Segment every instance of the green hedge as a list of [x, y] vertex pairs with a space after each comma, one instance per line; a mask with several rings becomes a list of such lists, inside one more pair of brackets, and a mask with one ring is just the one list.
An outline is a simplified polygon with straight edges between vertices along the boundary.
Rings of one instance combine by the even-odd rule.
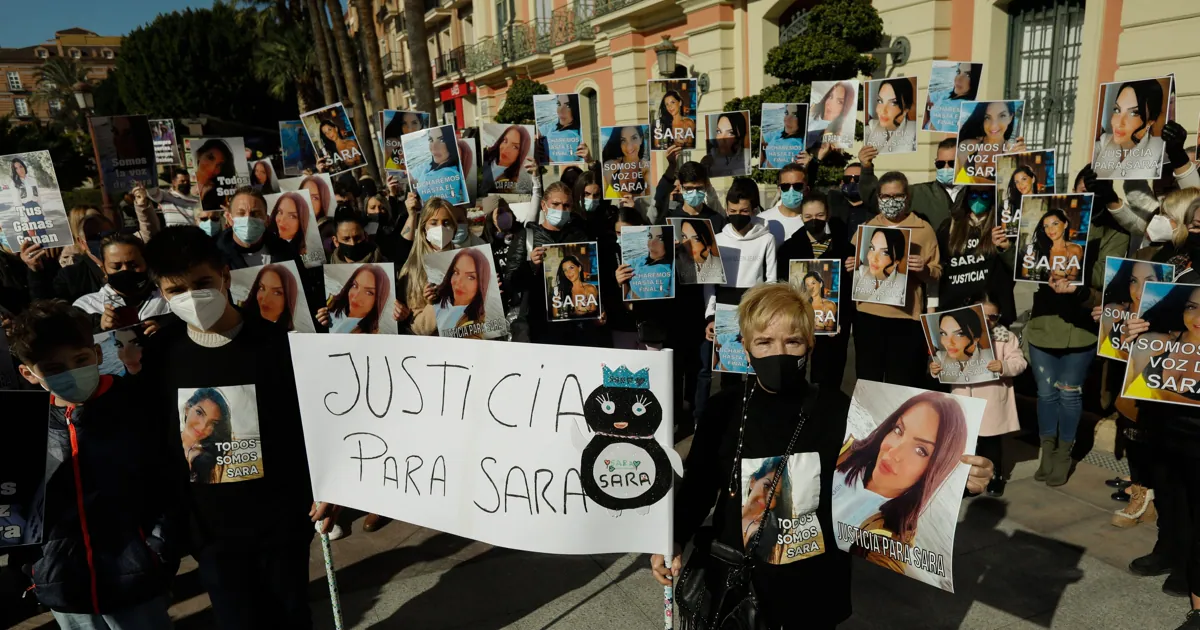
[[102, 195], [100, 189], [96, 188], [80, 188], [70, 191], [66, 191], [62, 193], [64, 205], [67, 210], [73, 207], [80, 205], [92, 206], [98, 208], [102, 206]]

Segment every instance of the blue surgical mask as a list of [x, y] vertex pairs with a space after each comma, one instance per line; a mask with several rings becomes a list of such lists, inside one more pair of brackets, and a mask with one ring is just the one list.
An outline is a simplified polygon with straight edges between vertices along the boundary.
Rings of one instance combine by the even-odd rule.
[[952, 185], [955, 177], [955, 171], [953, 167], [947, 167], [947, 168], [936, 169], [936, 180], [940, 183], [947, 186]]
[[600, 199], [583, 199], [583, 206], [586, 212], [592, 212], [596, 210], [600, 207]]
[[570, 214], [568, 211], [551, 208], [547, 210], [546, 218], [549, 224], [557, 228], [561, 228], [567, 225], [570, 219]]
[[706, 199], [706, 193], [703, 189], [693, 190], [687, 190], [685, 189], [682, 194], [686, 205], [693, 208], [698, 208], [704, 204]]
[[45, 388], [57, 397], [69, 403], [76, 404], [82, 403], [88, 400], [98, 387], [100, 377], [98, 364], [93, 364], [45, 377], [36, 377], [41, 381]]
[[803, 191], [795, 187], [781, 193], [781, 201], [783, 205], [791, 209], [795, 209], [800, 207], [803, 201]]
[[456, 246], [461, 246], [467, 242], [469, 235], [468, 225], [465, 222], [458, 225], [452, 241]]
[[247, 244], [254, 244], [261, 238], [265, 230], [265, 222], [260, 219], [246, 216], [247, 217], [236, 217], [233, 221], [233, 232], [238, 239]]
[[215, 219], [207, 221], [200, 221], [198, 224], [201, 230], [209, 236], [211, 237], [215, 237], [221, 232], [221, 222]]

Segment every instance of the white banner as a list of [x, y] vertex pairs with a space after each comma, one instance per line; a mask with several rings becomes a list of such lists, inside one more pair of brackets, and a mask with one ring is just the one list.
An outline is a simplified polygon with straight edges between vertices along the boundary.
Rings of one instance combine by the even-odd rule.
[[538, 552], [572, 554], [669, 552], [672, 538], [673, 473], [683, 469], [672, 446], [673, 428], [672, 360], [670, 352], [631, 351], [410, 336], [292, 334], [291, 345], [314, 494], [318, 499], [500, 546]]

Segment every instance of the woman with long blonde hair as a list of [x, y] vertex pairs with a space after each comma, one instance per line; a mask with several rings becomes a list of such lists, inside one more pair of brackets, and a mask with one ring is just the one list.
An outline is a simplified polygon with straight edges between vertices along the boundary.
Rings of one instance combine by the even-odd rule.
[[435, 335], [438, 331], [424, 262], [425, 254], [455, 249], [453, 238], [459, 224], [454, 216], [453, 205], [438, 196], [426, 202], [418, 218], [418, 233], [414, 234], [412, 248], [406, 260], [397, 274], [397, 303], [393, 314], [400, 323], [401, 331], [407, 326], [414, 335]]

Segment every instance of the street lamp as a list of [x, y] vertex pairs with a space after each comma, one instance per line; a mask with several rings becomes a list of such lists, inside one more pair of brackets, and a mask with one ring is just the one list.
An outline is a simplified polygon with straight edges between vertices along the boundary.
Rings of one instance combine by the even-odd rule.
[[674, 74], [676, 65], [678, 49], [670, 40], [669, 35], [662, 35], [662, 40], [654, 49], [657, 59], [659, 74], [665, 77], [669, 77]]
[[94, 108], [94, 97], [92, 91], [92, 86], [87, 81], [81, 81], [73, 86], [74, 96], [77, 104], [81, 110], [90, 113]]

